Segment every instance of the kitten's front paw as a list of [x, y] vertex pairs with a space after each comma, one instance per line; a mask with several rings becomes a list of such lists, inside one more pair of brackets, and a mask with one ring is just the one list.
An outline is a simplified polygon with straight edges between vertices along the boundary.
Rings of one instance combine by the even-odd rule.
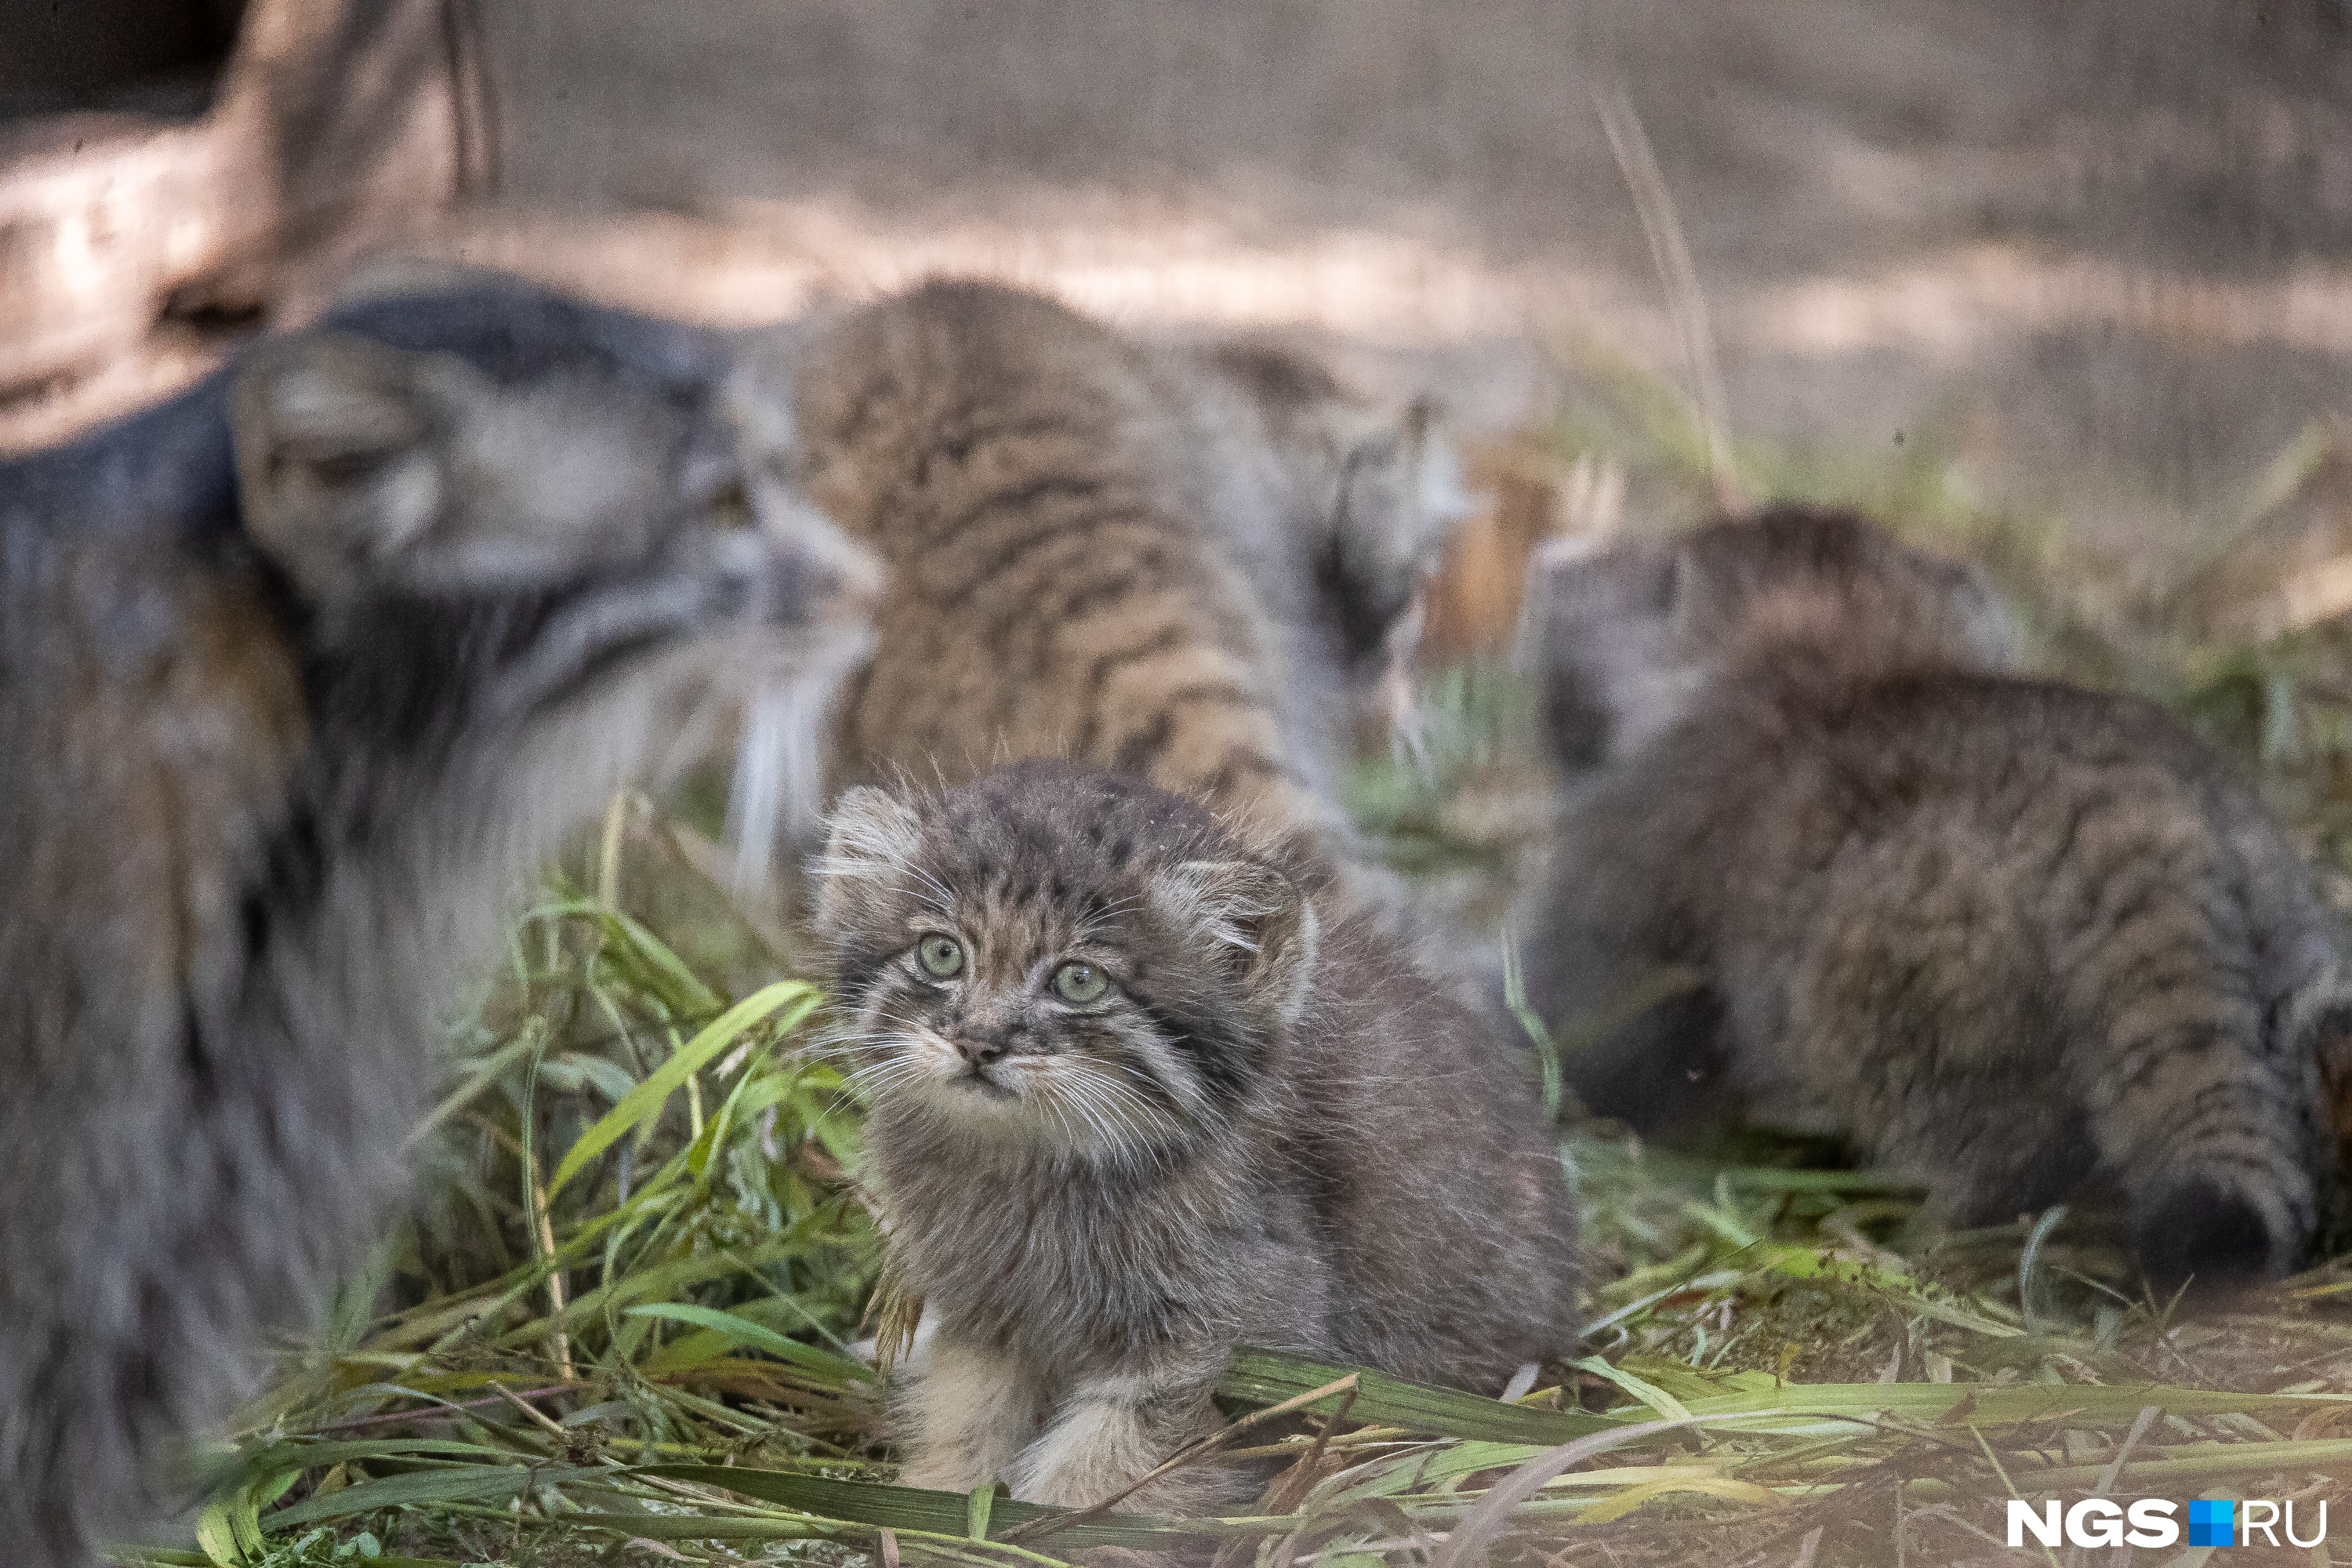
[[1015, 1499], [1048, 1506], [1084, 1510], [1103, 1502], [1147, 1472], [1165, 1455], [1154, 1450], [1129, 1411], [1113, 1405], [1081, 1405], [1026, 1448], [1017, 1459], [1011, 1483]]

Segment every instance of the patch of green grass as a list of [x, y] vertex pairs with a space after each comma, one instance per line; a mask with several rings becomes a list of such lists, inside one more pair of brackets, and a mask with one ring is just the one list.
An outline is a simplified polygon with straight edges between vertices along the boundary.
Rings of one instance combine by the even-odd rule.
[[812, 1047], [819, 994], [803, 981], [775, 976], [740, 995], [631, 913], [613, 896], [619, 873], [691, 879], [685, 865], [616, 860], [619, 810], [596, 893], [560, 875], [511, 931], [505, 962], [453, 1043], [446, 1093], [418, 1133], [432, 1190], [340, 1295], [320, 1343], [288, 1353], [277, 1385], [215, 1462], [223, 1474], [200, 1532], [201, 1561], [281, 1564], [383, 1560], [546, 1560], [545, 1526], [515, 1500], [583, 1486], [606, 1508], [662, 1510], [679, 1495], [674, 1483], [633, 1483], [620, 1503], [586, 1481], [617, 1467], [753, 1461], [828, 1474], [863, 1474], [878, 1419], [877, 1374], [851, 1348], [879, 1266], [879, 1235], [845, 1173], [858, 1159], [857, 1115], [840, 1073]]

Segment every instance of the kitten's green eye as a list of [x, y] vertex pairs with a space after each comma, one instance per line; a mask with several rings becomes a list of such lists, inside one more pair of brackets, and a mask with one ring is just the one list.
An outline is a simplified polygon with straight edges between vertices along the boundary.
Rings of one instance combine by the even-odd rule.
[[939, 933], [924, 936], [918, 944], [917, 955], [921, 967], [932, 976], [944, 979], [954, 976], [962, 970], [964, 963], [963, 948], [954, 938]]
[[1082, 1006], [1099, 999], [1108, 988], [1108, 983], [1104, 972], [1095, 965], [1080, 962], [1070, 962], [1060, 966], [1054, 974], [1052, 984], [1056, 994], [1066, 1002]]

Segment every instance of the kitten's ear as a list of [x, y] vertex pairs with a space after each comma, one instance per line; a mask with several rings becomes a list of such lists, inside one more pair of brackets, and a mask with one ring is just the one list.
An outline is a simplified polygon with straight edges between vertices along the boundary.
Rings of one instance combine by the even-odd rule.
[[1250, 1005], [1284, 1031], [1296, 1024], [1307, 1000], [1318, 942], [1318, 922], [1313, 909], [1296, 882], [1273, 866], [1255, 860], [1186, 861], [1154, 873], [1150, 898], [1164, 916], [1191, 928], [1219, 961], [1236, 969]]
[[1433, 400], [1419, 396], [1393, 418], [1370, 420], [1351, 437], [1343, 459], [1335, 521], [1339, 552], [1360, 604], [1356, 608], [1383, 630], [1404, 613], [1450, 542], [1476, 508], [1464, 480], [1462, 465]]
[[427, 533], [444, 504], [449, 482], [440, 440], [492, 392], [486, 377], [451, 356], [409, 353], [346, 334], [314, 331], [264, 342], [252, 350], [237, 374], [230, 405], [240, 500], [248, 533], [309, 597], [324, 602], [343, 596], [381, 574]]
[[1598, 765], [1672, 721], [1687, 699], [1692, 674], [1684, 644], [1685, 571], [1677, 551], [1640, 541], [1602, 547], [1582, 539], [1560, 539], [1545, 543], [1530, 559], [1526, 576], [1517, 663], [1537, 685], [1549, 749], [1561, 764], [1571, 769]]
[[828, 839], [824, 854], [812, 868], [818, 879], [816, 925], [829, 940], [844, 931], [874, 882], [894, 879], [913, 864], [920, 847], [920, 819], [913, 805], [877, 786], [857, 786], [844, 793], [828, 816]]

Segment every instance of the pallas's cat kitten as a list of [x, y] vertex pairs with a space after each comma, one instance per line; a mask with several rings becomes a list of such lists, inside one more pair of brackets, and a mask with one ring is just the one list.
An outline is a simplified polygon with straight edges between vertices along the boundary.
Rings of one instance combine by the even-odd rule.
[[[908, 1484], [960, 1491], [998, 1478], [1024, 1500], [1082, 1507], [1112, 1497], [1215, 1421], [1209, 1394], [1231, 1350], [1247, 1342], [1372, 1365], [1413, 1379], [1497, 1391], [1517, 1367], [1571, 1345], [1575, 1226], [1571, 1196], [1526, 1061], [1424, 979], [1384, 935], [1338, 913], [1328, 882], [1297, 854], [1244, 840], [1190, 800], [1109, 773], [1033, 760], [937, 796], [853, 789], [835, 808], [817, 917], [831, 950], [840, 1021], [871, 1100], [867, 1143], [899, 1280], [922, 1298], [938, 1331], [901, 1407]], [[1161, 1510], [1202, 1505], [1218, 1482], [1191, 1467], [1152, 1482], [1121, 1506]]]
[[839, 700], [833, 773], [839, 783], [884, 783], [903, 770], [962, 783], [1001, 760], [1049, 755], [1103, 765], [1202, 799], [1275, 831], [1307, 831], [1354, 874], [1363, 858], [1339, 805], [1351, 708], [1401, 676], [1418, 632], [1420, 587], [1469, 509], [1445, 434], [1425, 400], [1391, 410], [1357, 397], [1312, 358], [1255, 343], [1176, 348], [1149, 344], [1048, 299], [993, 283], [938, 279], [857, 311], [817, 337], [796, 373], [788, 469], [819, 509], [888, 565], [889, 587], [876, 613], [876, 650]]
[[[1994, 1226], [2059, 1203], [2121, 1203], [2139, 1263], [2161, 1285], [2284, 1273], [2307, 1258], [2334, 1177], [2320, 1093], [2352, 1058], [2352, 991], [2339, 923], [2287, 836], [2224, 762], [2149, 703], [2013, 672], [2007, 612], [1976, 572], [1909, 548], [1853, 514], [1783, 506], [1665, 542], [1632, 541], [1543, 563], [1529, 580], [1529, 635], [1555, 755], [1569, 774], [1550, 876], [1528, 912], [1529, 995], [1551, 1020], [1602, 1028], [1566, 1066], [1585, 1105], [1654, 1136], [1734, 1116], [1837, 1135], [1866, 1157], [1924, 1182], [1952, 1224]], [[1628, 1000], [1675, 967], [1699, 983], [1644, 1009]]]

